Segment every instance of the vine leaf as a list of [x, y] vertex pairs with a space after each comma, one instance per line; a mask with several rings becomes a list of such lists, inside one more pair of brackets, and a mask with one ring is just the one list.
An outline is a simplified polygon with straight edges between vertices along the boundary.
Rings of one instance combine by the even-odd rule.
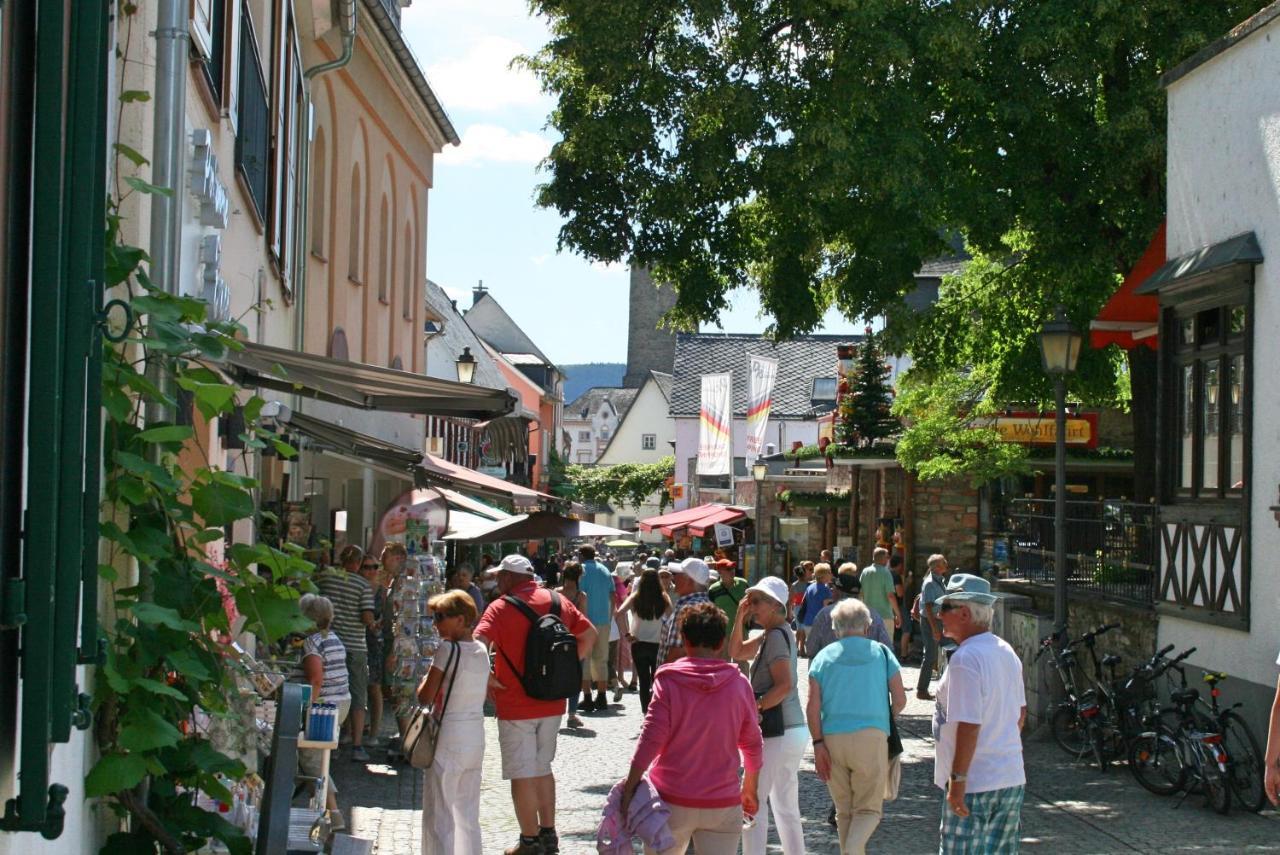
[[156, 712], [143, 707], [136, 707], [127, 714], [127, 722], [122, 729], [117, 741], [118, 746], [132, 752], [143, 752], [177, 745], [181, 737], [180, 731]]
[[171, 443], [181, 443], [193, 437], [193, 430], [190, 426], [180, 425], [166, 425], [141, 431], [137, 435], [137, 439], [144, 442], [160, 444]]
[[133, 614], [140, 622], [150, 625], [166, 626], [171, 629], [182, 632], [200, 632], [199, 624], [183, 619], [176, 610], [153, 603], [147, 602], [137, 602], [132, 605], [131, 610]]
[[254, 513], [254, 504], [251, 495], [239, 487], [214, 482], [195, 486], [191, 492], [193, 510], [210, 526], [222, 526], [250, 516]]
[[89, 797], [102, 796], [130, 789], [138, 784], [147, 773], [147, 765], [142, 757], [130, 754], [111, 753], [103, 755], [85, 779], [85, 795]]

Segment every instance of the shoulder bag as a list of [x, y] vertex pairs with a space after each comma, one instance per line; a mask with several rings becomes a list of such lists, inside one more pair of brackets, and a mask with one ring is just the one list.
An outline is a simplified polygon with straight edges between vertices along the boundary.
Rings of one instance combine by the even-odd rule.
[[[785, 733], [785, 725], [783, 715], [783, 705], [781, 702], [771, 707], [759, 711], [759, 723], [762, 737], [766, 738], [781, 736]], [[761, 643], [761, 648], [752, 667], [752, 682], [761, 662], [768, 633]], [[790, 642], [785, 632], [782, 632], [781, 628], [775, 628], [782, 633], [789, 653], [790, 653]], [[768, 691], [755, 694], [757, 701]]]
[[903, 752], [903, 747], [896, 721], [889, 698], [888, 687], [889, 677], [887, 665], [887, 652], [882, 644], [882, 655], [884, 662], [886, 681], [886, 702], [888, 707], [889, 729], [887, 744], [889, 763], [885, 781], [884, 801], [892, 801], [897, 798], [901, 779], [901, 756]]
[[[410, 763], [414, 768], [425, 769], [432, 765], [440, 735], [442, 722], [457, 675], [459, 665], [460, 645], [452, 641], [450, 654], [443, 672], [448, 687], [442, 704], [437, 714], [430, 707], [419, 706], [414, 713], [403, 740], [402, 748]], [[453, 673], [453, 679], [448, 678], [451, 666]]]

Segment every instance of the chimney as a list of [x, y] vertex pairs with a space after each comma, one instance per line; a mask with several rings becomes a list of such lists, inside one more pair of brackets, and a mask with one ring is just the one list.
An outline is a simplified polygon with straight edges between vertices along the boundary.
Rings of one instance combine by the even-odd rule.
[[477, 285], [473, 290], [473, 298], [472, 307], [489, 291], [483, 284], [483, 280], [479, 280]]

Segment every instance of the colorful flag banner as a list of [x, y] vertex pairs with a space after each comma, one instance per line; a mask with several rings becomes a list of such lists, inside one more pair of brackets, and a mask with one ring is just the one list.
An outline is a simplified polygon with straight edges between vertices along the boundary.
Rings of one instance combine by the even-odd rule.
[[761, 455], [764, 447], [764, 440], [772, 403], [771, 397], [777, 374], [778, 363], [776, 359], [759, 356], [750, 356], [750, 379], [748, 407], [746, 417], [746, 453], [749, 457]]
[[697, 475], [732, 475], [732, 388], [731, 373], [702, 375], [701, 387], [700, 433], [696, 471]]

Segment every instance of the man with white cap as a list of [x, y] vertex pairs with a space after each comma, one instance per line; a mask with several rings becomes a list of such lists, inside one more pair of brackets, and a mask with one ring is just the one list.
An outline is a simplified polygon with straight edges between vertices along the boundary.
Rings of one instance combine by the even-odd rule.
[[691, 557], [681, 562], [668, 564], [677, 598], [670, 614], [663, 619], [657, 661], [660, 665], [675, 661], [683, 656], [684, 652], [679, 633], [682, 613], [688, 607], [710, 601], [706, 591], [710, 581], [710, 569], [703, 559]]
[[532, 564], [520, 554], [503, 557], [497, 574], [500, 597], [487, 608], [473, 632], [476, 639], [497, 652], [490, 683], [497, 713], [503, 779], [509, 780], [521, 837], [516, 846], [506, 849], [504, 855], [548, 855], [560, 852], [555, 827], [555, 782], [551, 765], [555, 757], [557, 733], [566, 707], [565, 699], [541, 700], [529, 696], [524, 687], [519, 669], [526, 663], [526, 648], [533, 623], [525, 609], [540, 617], [555, 610], [566, 629], [576, 637], [579, 659], [587, 658], [596, 640], [596, 632], [586, 617], [569, 601], [538, 585]]
[[936, 749], [934, 783], [945, 791], [941, 827], [941, 853], [1014, 853], [1019, 850], [1021, 813], [1025, 784], [1021, 736], [1026, 710], [1021, 661], [1010, 645], [990, 632], [995, 596], [990, 593], [990, 583], [972, 574], [955, 574], [948, 579], [945, 594], [936, 602], [944, 634], [959, 643], [938, 686], [933, 728]]

